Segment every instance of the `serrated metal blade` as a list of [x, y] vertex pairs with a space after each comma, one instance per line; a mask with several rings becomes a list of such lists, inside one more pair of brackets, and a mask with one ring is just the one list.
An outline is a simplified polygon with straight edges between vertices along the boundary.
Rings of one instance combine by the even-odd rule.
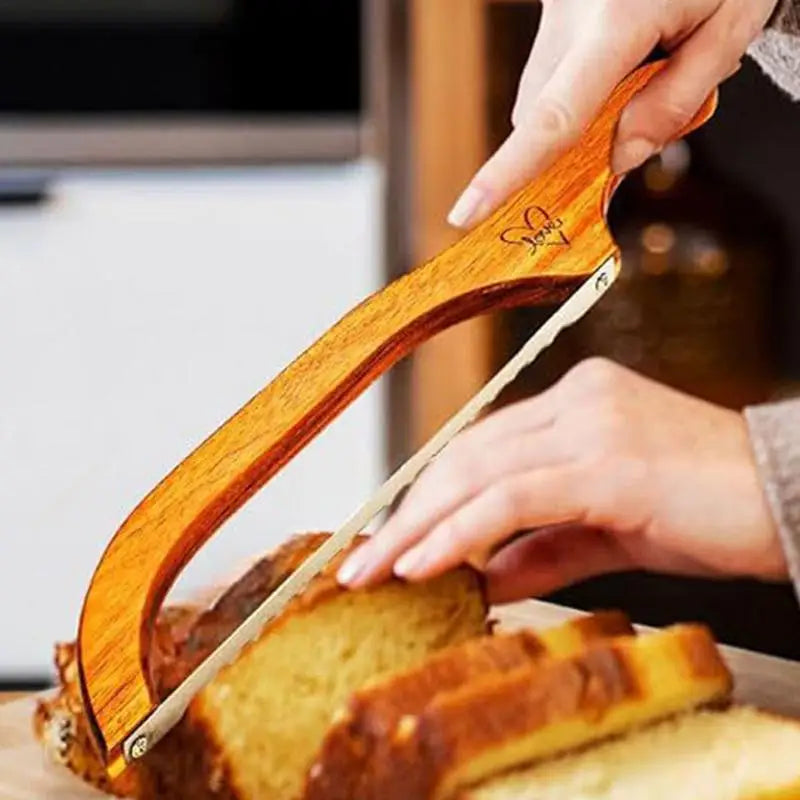
[[377, 514], [390, 505], [401, 491], [411, 484], [428, 463], [510, 383], [552, 343], [560, 331], [577, 321], [599, 300], [615, 280], [618, 272], [617, 260], [613, 255], [597, 269], [480, 391], [435, 434], [430, 440], [407, 461], [321, 546], [298, 568], [182, 683], [153, 712], [123, 743], [124, 758], [129, 763], [143, 755], [178, 722], [193, 697], [210, 682], [221, 668], [234, 660], [243, 647], [258, 636], [266, 624], [278, 615], [294, 597], [304, 590], [311, 580], [361, 532]]

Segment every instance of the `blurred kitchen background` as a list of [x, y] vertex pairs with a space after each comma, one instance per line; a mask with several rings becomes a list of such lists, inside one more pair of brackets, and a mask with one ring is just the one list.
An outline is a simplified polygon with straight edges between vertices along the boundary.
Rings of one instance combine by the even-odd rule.
[[[37, 686], [49, 681], [52, 642], [73, 637], [85, 587], [105, 544], [133, 506], [181, 458], [357, 301], [457, 238], [444, 222], [447, 210], [476, 167], [507, 133], [516, 82], [538, 25], [538, 4], [519, 0], [4, 0], [0, 1], [0, 400], [0, 686]], [[781, 95], [750, 61], [723, 88], [720, 109], [711, 123], [634, 174], [618, 192], [609, 219], [624, 252], [624, 279], [587, 319], [564, 337], [499, 400], [508, 403], [547, 386], [586, 354], [603, 354], [682, 389], [732, 407], [800, 393], [800, 108]], [[185, 595], [220, 579], [295, 531], [335, 527], [498, 368], [541, 321], [547, 310], [525, 309], [472, 320], [434, 338], [372, 388], [241, 511], [194, 560], [175, 592]], [[789, 587], [628, 575], [594, 580], [551, 598], [577, 607], [624, 607], [642, 623], [701, 618], [727, 642], [800, 659], [800, 611]]]

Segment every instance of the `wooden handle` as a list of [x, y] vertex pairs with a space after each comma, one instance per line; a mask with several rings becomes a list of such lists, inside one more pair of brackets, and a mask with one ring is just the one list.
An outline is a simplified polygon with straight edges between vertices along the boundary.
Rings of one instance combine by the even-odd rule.
[[150, 713], [156, 704], [148, 680], [148, 653], [153, 619], [165, 594], [189, 559], [226, 519], [380, 375], [421, 342], [451, 324], [486, 311], [526, 303], [549, 303], [561, 301], [617, 249], [603, 219], [611, 177], [608, 158], [619, 111], [662, 65], [649, 65], [626, 79], [576, 146], [484, 223], [444, 253], [359, 304], [192, 453], [153, 490], [130, 515], [108, 545], [89, 586], [80, 622], [78, 649], [83, 697], [104, 757], [117, 757], [123, 739]]

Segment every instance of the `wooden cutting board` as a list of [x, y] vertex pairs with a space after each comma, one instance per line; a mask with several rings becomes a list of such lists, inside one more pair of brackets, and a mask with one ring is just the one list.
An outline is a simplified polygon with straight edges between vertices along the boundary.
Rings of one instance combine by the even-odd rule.
[[[32, 734], [31, 719], [36, 698], [30, 697], [0, 706], [0, 800], [101, 800], [106, 796], [89, 788], [61, 767], [48, 763]], [[737, 700], [788, 715], [800, 717], [800, 663], [764, 656], [733, 648], [723, 648], [725, 657], [735, 676]], [[579, 612], [535, 601], [527, 601], [497, 610], [494, 614], [503, 630], [524, 627], [545, 627], [557, 624]]]

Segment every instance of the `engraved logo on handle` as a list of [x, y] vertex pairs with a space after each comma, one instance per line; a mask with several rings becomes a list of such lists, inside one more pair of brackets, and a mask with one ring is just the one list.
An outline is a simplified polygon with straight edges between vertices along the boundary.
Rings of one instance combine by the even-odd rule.
[[539, 206], [531, 206], [524, 211], [524, 226], [517, 226], [506, 229], [500, 236], [501, 240], [509, 244], [517, 244], [529, 247], [531, 256], [536, 254], [541, 247], [568, 247], [570, 242], [563, 229], [563, 220], [559, 217], [553, 217], [543, 208]]

